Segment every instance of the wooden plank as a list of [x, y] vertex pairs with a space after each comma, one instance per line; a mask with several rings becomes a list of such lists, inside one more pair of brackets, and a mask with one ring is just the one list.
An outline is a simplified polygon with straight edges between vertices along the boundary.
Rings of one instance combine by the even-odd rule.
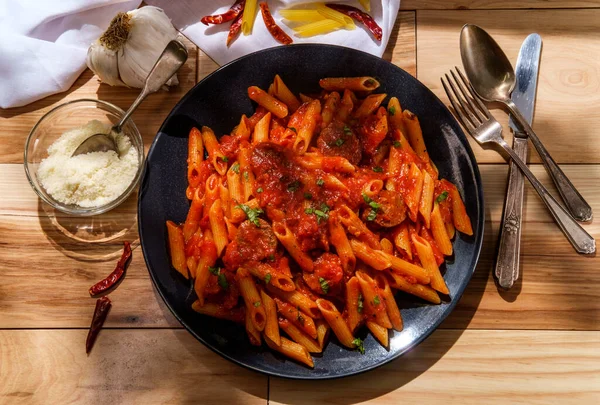
[[[49, 207], [40, 200], [32, 190], [27, 180], [21, 165], [13, 164], [0, 165], [0, 171], [3, 175], [0, 179], [0, 215], [11, 215], [44, 216], [48, 214]], [[500, 221], [506, 190], [507, 164], [497, 164], [489, 165], [485, 164], [479, 166], [482, 178], [485, 202], [489, 220]], [[597, 180], [600, 176], [600, 165], [562, 165], [563, 170], [590, 204], [595, 212], [600, 212], [600, 184]], [[137, 207], [137, 193], [134, 193], [123, 205], [112, 211], [102, 215], [89, 218], [65, 219], [60, 221], [63, 227], [73, 226], [72, 221], [80, 227], [87, 222], [107, 222], [113, 227], [117, 227], [122, 222], [127, 223], [120, 226], [125, 226], [135, 218]], [[528, 222], [553, 222], [552, 218], [530, 184], [526, 182], [524, 218]], [[554, 189], [553, 184], [543, 167], [539, 164], [533, 164], [530, 170], [559, 198]], [[59, 212], [50, 211], [50, 214], [61, 218], [67, 216]], [[590, 225], [594, 226], [599, 222], [593, 221]]]
[[375, 402], [379, 404], [421, 404], [425, 403], [464, 404], [542, 404], [553, 403], [570, 404], [595, 403], [600, 395], [600, 332], [513, 331], [437, 331], [423, 343], [406, 355], [380, 368], [358, 376], [328, 381], [298, 381], [270, 378], [270, 404], [300, 403], [305, 404], [361, 404]]
[[[600, 119], [600, 94], [597, 90], [600, 83], [597, 67], [597, 56], [600, 52], [600, 10], [517, 10], [513, 11], [499, 10], [493, 12], [485, 11], [420, 11], [417, 15], [417, 41], [418, 78], [448, 105], [447, 99], [440, 82], [440, 77], [454, 66], [462, 66], [459, 51], [459, 34], [463, 23], [479, 24], [493, 36], [514, 64], [523, 39], [530, 33], [538, 32], [544, 41], [540, 71], [534, 128], [556, 161], [563, 163], [600, 163], [600, 144], [597, 140], [597, 123]], [[469, 139], [479, 162], [502, 162], [502, 157], [494, 150], [482, 150], [473, 139]], [[495, 109], [494, 114], [504, 126], [504, 137], [511, 143], [512, 136], [507, 125], [507, 114]], [[530, 160], [540, 162], [537, 154], [533, 152]]]
[[0, 331], [0, 403], [11, 404], [64, 404], [68, 403], [139, 404], [179, 403], [184, 404], [245, 404], [254, 405], [267, 403], [267, 377], [247, 370], [228, 361], [206, 348], [184, 330], [112, 330], [108, 329], [101, 332], [90, 355], [86, 356], [84, 348], [87, 330], [22, 330]]
[[426, 10], [445, 9], [449, 10], [456, 9], [464, 10], [469, 9], [536, 9], [540, 8], [547, 9], [553, 8], [560, 9], [568, 9], [600, 7], [600, 0], [571, 0], [567, 1], [561, 0], [546, 0], [542, 1], [538, 0], [463, 0], [402, 0], [400, 6], [400, 10]]
[[[48, 218], [34, 194], [25, 192], [28, 188], [20, 165], [1, 165], [0, 194], [4, 196], [0, 205], [0, 246], [0, 259], [4, 265], [0, 276], [0, 327], [84, 327], [88, 325], [93, 303], [87, 293], [89, 286], [110, 272], [119, 253], [121, 240], [137, 241], [135, 197], [122, 210], [91, 218]], [[506, 179], [506, 165], [481, 165], [486, 205], [486, 234], [479, 267], [464, 296], [443, 327], [511, 328], [600, 329], [596, 314], [600, 311], [600, 272], [600, 258], [577, 256], [531, 189], [527, 188], [522, 251], [522, 283], [509, 292], [499, 295], [491, 275]], [[111, 296], [116, 301], [108, 325], [121, 327], [179, 327], [154, 290], [138, 248], [125, 280]], [[581, 188], [596, 212], [600, 212], [600, 184], [594, 180], [600, 178], [600, 165], [568, 165], [564, 168], [577, 187]], [[65, 235], [65, 230], [84, 232], [91, 221], [109, 234], [123, 232], [118, 237], [104, 244], [80, 243]], [[600, 239], [600, 227], [597, 220], [584, 226], [596, 239]], [[541, 165], [533, 165], [532, 170], [548, 185], [547, 177]]]
[[416, 16], [414, 12], [399, 12], [386, 49], [382, 58], [391, 62], [410, 73], [411, 75], [416, 76]]
[[[126, 110], [139, 94], [140, 89], [113, 87], [99, 83], [98, 78], [87, 68], [68, 91], [50, 96], [38, 101], [22, 107], [0, 110], [0, 163], [23, 163], [23, 146], [30, 130], [41, 117], [51, 109], [67, 101], [83, 98], [101, 99], [114, 104]], [[187, 39], [184, 40], [189, 52], [189, 58], [178, 74], [180, 84], [168, 91], [160, 91], [148, 97], [135, 112], [132, 118], [143, 137], [146, 150], [148, 149], [161, 124], [174, 106], [180, 99], [196, 82], [197, 47]]]

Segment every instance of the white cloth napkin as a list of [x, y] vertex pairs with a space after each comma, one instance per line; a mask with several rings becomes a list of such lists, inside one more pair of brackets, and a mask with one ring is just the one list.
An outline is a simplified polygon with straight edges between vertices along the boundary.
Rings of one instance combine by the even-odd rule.
[[50, 95], [67, 90], [84, 70], [87, 51], [90, 44], [100, 36], [117, 13], [137, 8], [142, 0], [0, 0], [0, 109], [21, 106]]
[[[205, 15], [221, 14], [229, 9], [235, 0], [146, 0], [146, 3], [162, 8], [171, 19], [175, 27], [196, 44], [210, 57], [220, 65], [224, 64], [252, 52], [281, 45], [269, 33], [262, 18], [260, 8], [257, 6], [257, 13], [252, 34], [248, 36], [241, 34], [228, 49], [225, 43], [231, 22], [218, 25], [206, 26], [199, 21]], [[268, 0], [269, 9], [278, 25], [293, 39], [294, 43], [321, 43], [339, 45], [361, 50], [381, 57], [384, 52], [396, 19], [401, 0], [371, 0], [371, 10], [368, 14], [372, 15], [383, 31], [383, 37], [381, 42], [376, 41], [369, 32], [357, 23], [357, 27], [354, 31], [342, 30], [322, 35], [306, 38], [296, 37], [291, 29], [284, 24], [278, 10], [283, 8], [296, 7], [308, 3], [314, 3], [316, 0]], [[346, 0], [342, 3], [362, 9], [359, 2]], [[329, 2], [342, 2], [339, 0], [325, 0]]]

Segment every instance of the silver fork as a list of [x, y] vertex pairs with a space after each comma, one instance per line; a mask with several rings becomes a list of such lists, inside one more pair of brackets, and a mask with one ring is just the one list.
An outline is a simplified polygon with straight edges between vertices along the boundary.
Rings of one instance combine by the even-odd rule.
[[537, 179], [527, 166], [504, 140], [502, 136], [502, 127], [491, 114], [485, 105], [478, 99], [467, 80], [460, 70], [456, 67], [457, 75], [453, 70], [449, 71], [452, 77], [447, 74], [441, 78], [442, 84], [454, 109], [456, 115], [467, 130], [480, 144], [494, 143], [499, 145], [506, 151], [528, 179], [569, 241], [578, 253], [585, 254], [592, 254], [596, 251], [595, 241], [559, 203], [552, 197], [548, 191]]

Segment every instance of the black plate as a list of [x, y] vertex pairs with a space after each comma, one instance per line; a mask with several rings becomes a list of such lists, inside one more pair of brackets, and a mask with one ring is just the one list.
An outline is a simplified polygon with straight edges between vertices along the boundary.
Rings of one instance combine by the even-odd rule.
[[[153, 282], [172, 313], [194, 336], [208, 347], [228, 359], [251, 369], [275, 376], [303, 379], [322, 379], [346, 376], [372, 369], [398, 357], [425, 339], [449, 314], [461, 296], [475, 269], [482, 243], [484, 220], [483, 196], [480, 177], [474, 156], [462, 131], [450, 112], [432, 92], [410, 75], [393, 64], [371, 55], [347, 48], [327, 45], [305, 44], [272, 48], [248, 55], [222, 67], [199, 83], [176, 105], [163, 124], [148, 153], [147, 164], [139, 196], [139, 231], [143, 253]], [[243, 327], [197, 314], [191, 308], [194, 297], [188, 282], [170, 268], [165, 221], [184, 222], [189, 205], [185, 196], [186, 182], [187, 135], [191, 127], [204, 125], [212, 128], [218, 136], [228, 133], [239, 121], [241, 114], [251, 115], [255, 107], [247, 95], [247, 88], [254, 84], [266, 90], [274, 77], [278, 73], [294, 93], [319, 92], [318, 79], [325, 77], [356, 76], [375, 76], [381, 83], [380, 91], [398, 97], [403, 108], [408, 108], [419, 117], [430, 156], [438, 168], [441, 176], [455, 183], [465, 198], [467, 211], [472, 221], [475, 236], [468, 237], [459, 233], [453, 244], [455, 255], [446, 265], [445, 279], [451, 293], [451, 300], [440, 305], [430, 305], [416, 298], [399, 293], [398, 299], [404, 321], [404, 331], [390, 333], [390, 349], [382, 348], [373, 337], [364, 332], [360, 337], [365, 338], [365, 355], [342, 348], [334, 338], [328, 344], [322, 356], [314, 356], [315, 368], [311, 369], [284, 358], [265, 347], [257, 348], [250, 345]]]

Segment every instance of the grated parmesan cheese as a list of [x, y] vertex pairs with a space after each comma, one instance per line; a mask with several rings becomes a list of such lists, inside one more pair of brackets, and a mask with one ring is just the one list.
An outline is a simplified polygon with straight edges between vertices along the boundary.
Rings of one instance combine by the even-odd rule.
[[110, 125], [104, 124], [96, 119], [81, 127], [66, 132], [53, 143], [48, 149], [48, 157], [40, 162], [37, 172], [38, 179], [45, 190], [54, 199], [62, 204], [75, 205], [86, 208], [101, 206], [114, 201], [124, 192], [134, 179], [139, 166], [138, 152], [125, 134], [116, 134], [115, 139], [121, 158], [114, 151], [96, 152], [70, 157], [76, 148], [86, 139], [90, 136], [97, 133], [109, 133]]

